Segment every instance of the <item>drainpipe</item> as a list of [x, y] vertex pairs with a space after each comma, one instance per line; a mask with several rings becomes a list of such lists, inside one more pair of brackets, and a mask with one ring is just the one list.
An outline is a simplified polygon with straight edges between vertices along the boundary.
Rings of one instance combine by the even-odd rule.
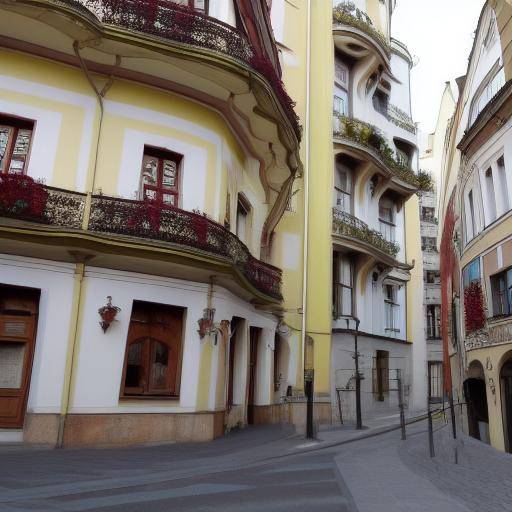
[[[76, 357], [78, 353], [78, 329], [83, 290], [83, 284], [86, 262], [91, 256], [78, 253], [72, 253], [76, 260], [74, 289], [73, 296], [71, 322], [66, 363], [61, 406], [56, 447], [61, 448], [64, 442], [65, 425], [69, 409]], [[82, 223], [82, 229], [87, 230], [90, 216], [92, 196], [95, 187], [98, 157], [104, 114], [104, 97], [113, 84], [114, 78], [113, 73], [103, 88], [99, 90], [94, 83], [83, 58], [80, 53], [80, 43], [75, 40], [73, 44], [73, 49], [87, 80], [97, 97], [100, 109], [100, 116], [96, 144], [92, 179], [90, 187], [88, 187]], [[117, 54], [116, 59], [116, 67], [120, 66], [121, 58]]]
[[67, 358], [66, 357], [65, 376], [63, 387], [61, 409], [61, 413], [59, 418], [58, 433], [56, 447], [60, 449], [63, 445], [64, 439], [65, 424], [69, 408], [71, 393], [71, 386], [75, 364], [76, 350], [78, 334], [78, 327], [84, 275], [85, 271], [85, 262], [87, 258], [83, 258], [81, 262], [77, 262], [74, 275], [74, 287], [72, 305], [72, 312], [71, 316], [72, 320], [70, 328]]
[[[97, 136], [94, 161], [93, 172], [90, 187], [88, 187], [82, 225], [82, 230], [87, 230], [90, 216], [92, 197], [95, 187], [98, 162], [99, 147], [102, 131], [104, 115], [104, 98], [105, 96], [112, 86], [114, 81], [114, 74], [112, 73], [104, 87], [100, 91], [93, 81], [84, 59], [80, 53], [80, 44], [76, 39], [73, 44], [73, 48], [76, 56], [79, 60], [80, 66], [86, 78], [98, 100], [100, 111], [99, 126]], [[121, 57], [117, 54], [115, 68], [119, 67], [121, 62]]]

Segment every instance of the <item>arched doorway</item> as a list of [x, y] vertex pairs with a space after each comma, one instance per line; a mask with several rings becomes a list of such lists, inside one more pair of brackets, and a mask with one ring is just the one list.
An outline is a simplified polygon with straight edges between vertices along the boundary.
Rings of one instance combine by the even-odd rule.
[[484, 442], [489, 443], [489, 423], [486, 391], [485, 376], [483, 366], [479, 361], [473, 361], [470, 365], [468, 371], [468, 377], [464, 383], [464, 391], [467, 403], [468, 425], [469, 435]]
[[509, 355], [509, 359], [504, 363], [501, 369], [500, 376], [501, 393], [502, 413], [504, 436], [505, 450], [510, 453], [512, 453], [512, 355]]

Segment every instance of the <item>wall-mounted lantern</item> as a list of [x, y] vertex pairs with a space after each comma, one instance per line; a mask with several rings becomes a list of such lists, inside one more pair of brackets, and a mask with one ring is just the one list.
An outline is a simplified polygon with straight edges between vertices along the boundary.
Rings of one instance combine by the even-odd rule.
[[218, 339], [218, 335], [220, 334], [223, 341], [226, 345], [230, 335], [230, 320], [223, 320], [219, 323], [214, 323], [215, 312], [215, 308], [205, 308], [203, 312], [203, 317], [198, 320], [199, 329], [198, 330], [198, 334], [202, 340], [206, 336], [210, 336], [212, 341], [213, 345], [217, 345]]
[[112, 296], [107, 296], [107, 304], [98, 309], [98, 312], [102, 320], [99, 322], [104, 334], [112, 322], [114, 322], [116, 317], [117, 313], [121, 311], [119, 307], [112, 305]]

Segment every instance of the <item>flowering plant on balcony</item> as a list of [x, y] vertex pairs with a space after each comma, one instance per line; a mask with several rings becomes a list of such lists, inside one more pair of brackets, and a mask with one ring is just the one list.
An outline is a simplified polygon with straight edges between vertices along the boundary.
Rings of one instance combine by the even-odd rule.
[[348, 25], [358, 29], [364, 32], [379, 43], [389, 58], [391, 52], [391, 48], [389, 43], [384, 35], [374, 27], [370, 17], [364, 12], [357, 8], [353, 2], [347, 1], [339, 3], [336, 7], [333, 8], [333, 21], [342, 24]]
[[434, 190], [434, 185], [432, 177], [432, 175], [426, 171], [422, 170], [420, 170], [417, 175], [417, 177], [419, 184], [419, 191], [426, 192], [433, 192]]
[[465, 288], [464, 293], [465, 323], [466, 333], [469, 334], [482, 329], [485, 327], [485, 318], [486, 320], [484, 299], [481, 284], [479, 281], [475, 281]]
[[174, 41], [222, 53], [247, 64], [266, 78], [283, 106], [285, 114], [291, 123], [298, 138], [301, 138], [300, 120], [294, 110], [295, 104], [288, 94], [280, 77], [268, 57], [257, 55], [244, 34], [236, 28], [198, 11], [191, 7], [168, 0], [143, 0], [131, 1], [109, 0], [79, 0], [79, 3], [84, 5], [104, 23], [129, 29]]
[[12, 174], [0, 174], [0, 215], [7, 217], [13, 217], [28, 220], [36, 220], [40, 222], [45, 220], [45, 210], [48, 198], [48, 194], [43, 185], [29, 176]]
[[340, 124], [335, 129], [335, 135], [362, 145], [374, 151], [383, 163], [396, 175], [401, 179], [418, 188], [419, 184], [418, 177], [409, 166], [399, 161], [395, 153], [379, 130], [374, 126], [356, 119], [341, 115], [337, 115]]

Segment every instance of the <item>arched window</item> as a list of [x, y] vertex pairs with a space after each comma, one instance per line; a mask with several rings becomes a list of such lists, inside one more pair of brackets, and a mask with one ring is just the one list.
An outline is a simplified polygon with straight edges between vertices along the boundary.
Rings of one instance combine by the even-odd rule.
[[175, 397], [179, 396], [179, 388], [181, 359], [183, 308], [136, 301], [133, 306], [127, 343], [124, 372], [122, 396], [160, 396]]

